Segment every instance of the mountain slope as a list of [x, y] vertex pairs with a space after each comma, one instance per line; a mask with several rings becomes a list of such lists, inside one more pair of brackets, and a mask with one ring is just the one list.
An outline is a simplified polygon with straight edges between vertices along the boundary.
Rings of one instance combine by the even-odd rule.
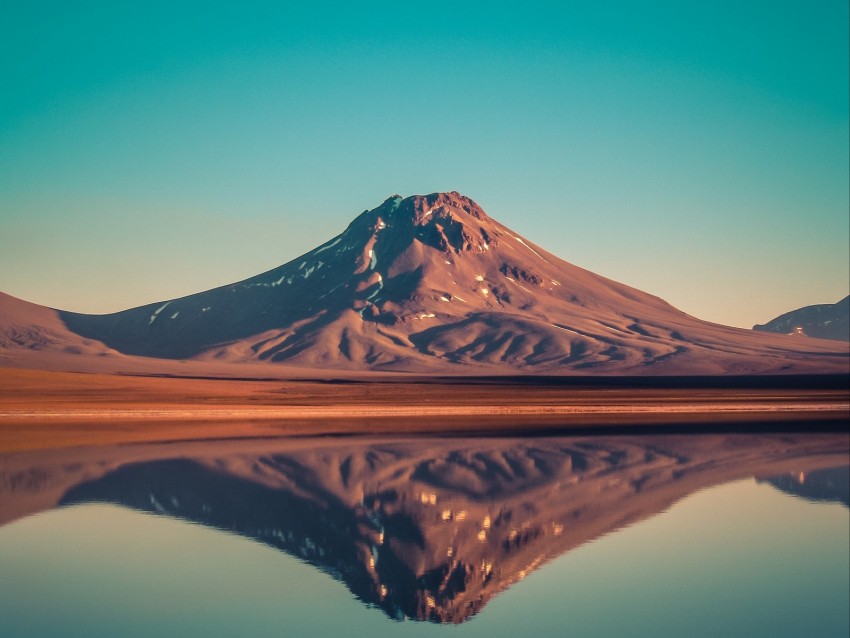
[[69, 330], [61, 316], [61, 311], [24, 301], [0, 292], [0, 349], [49, 350], [72, 354], [89, 354], [100, 355], [117, 353], [97, 340], [83, 337]]
[[781, 315], [765, 324], [754, 326], [752, 330], [794, 335], [799, 334], [815, 338], [850, 341], [850, 296], [834, 304], [821, 304], [804, 307]]
[[799, 371], [847, 371], [849, 349], [838, 344], [812, 343], [715, 325], [692, 318], [658, 298], [610, 280], [563, 261], [490, 218], [475, 202], [457, 193], [437, 193], [426, 196], [392, 197], [375, 209], [363, 212], [339, 235], [301, 257], [256, 277], [186, 297], [101, 316], [61, 313], [60, 318], [74, 334], [99, 341], [124, 354], [175, 359], [189, 358], [229, 362], [282, 362], [299, 366], [359, 370], [397, 370], [447, 373], [517, 371], [557, 373], [733, 373]]

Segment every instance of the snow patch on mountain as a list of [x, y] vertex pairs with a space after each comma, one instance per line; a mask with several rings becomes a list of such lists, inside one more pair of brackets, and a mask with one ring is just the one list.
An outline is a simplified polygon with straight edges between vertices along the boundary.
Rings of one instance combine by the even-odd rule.
[[157, 319], [158, 315], [172, 302], [169, 301], [164, 304], [156, 310], [153, 313], [150, 317], [149, 324], [149, 325], [154, 323], [153, 322]]

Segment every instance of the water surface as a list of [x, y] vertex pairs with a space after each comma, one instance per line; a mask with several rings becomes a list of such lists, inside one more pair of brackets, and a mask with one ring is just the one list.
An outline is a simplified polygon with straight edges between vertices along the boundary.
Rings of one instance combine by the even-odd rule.
[[515, 439], [317, 440], [129, 446], [8, 455], [0, 459], [0, 636], [371, 635], [426, 634], [580, 636], [847, 636], [850, 589], [847, 435], [715, 435]]

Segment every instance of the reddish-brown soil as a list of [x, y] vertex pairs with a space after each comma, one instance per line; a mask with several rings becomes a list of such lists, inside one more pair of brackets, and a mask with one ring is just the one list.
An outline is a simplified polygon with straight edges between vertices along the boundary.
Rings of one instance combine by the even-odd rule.
[[112, 443], [335, 434], [539, 434], [586, 428], [688, 426], [752, 427], [767, 423], [839, 423], [850, 418], [850, 392], [834, 383], [821, 387], [796, 388], [787, 381], [776, 388], [764, 383], [759, 387], [655, 387], [583, 386], [579, 384], [508, 379], [447, 379], [392, 377], [309, 380], [252, 380], [173, 378], [74, 373], [0, 368], [0, 451]]

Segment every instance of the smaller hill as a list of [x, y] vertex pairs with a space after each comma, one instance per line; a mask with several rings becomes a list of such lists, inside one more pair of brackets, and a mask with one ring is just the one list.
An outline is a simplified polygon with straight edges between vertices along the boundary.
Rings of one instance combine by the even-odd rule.
[[785, 334], [799, 334], [815, 338], [845, 341], [850, 341], [850, 296], [834, 304], [821, 304], [808, 306], [788, 312], [764, 324], [755, 325], [752, 330]]

